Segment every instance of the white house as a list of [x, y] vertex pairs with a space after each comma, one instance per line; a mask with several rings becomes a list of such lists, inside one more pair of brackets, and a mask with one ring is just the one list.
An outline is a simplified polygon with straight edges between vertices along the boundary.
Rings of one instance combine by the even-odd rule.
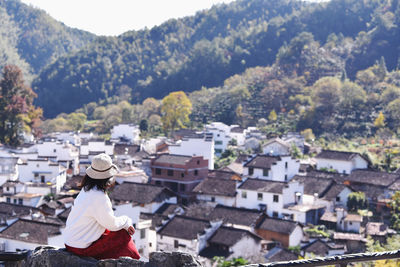
[[269, 141], [262, 146], [263, 154], [267, 155], [276, 156], [284, 156], [290, 155], [290, 151], [291, 147], [290, 144], [289, 144], [285, 142], [281, 139], [280, 138], [276, 138]]
[[149, 179], [149, 178], [145, 172], [141, 169], [131, 166], [120, 169], [119, 173], [118, 173], [114, 176], [118, 184], [121, 184], [125, 182], [143, 183], [147, 183]]
[[29, 159], [24, 163], [18, 164], [19, 176], [19, 181], [24, 182], [47, 183], [56, 184], [56, 192], [58, 193], [66, 181], [66, 168], [58, 163], [52, 162], [46, 159]]
[[113, 126], [113, 127], [111, 131], [111, 139], [116, 140], [125, 140], [131, 143], [138, 143], [140, 139], [140, 130], [138, 125], [126, 124], [120, 124]]
[[327, 150], [322, 150], [315, 158], [316, 162], [316, 166], [318, 170], [331, 169], [335, 170], [340, 173], [346, 174], [350, 174], [353, 170], [358, 169], [367, 169], [369, 163], [367, 159], [366, 159], [358, 153], [352, 152], [337, 151]]
[[226, 150], [229, 143], [232, 139], [231, 135], [230, 134], [230, 126], [220, 122], [213, 122], [213, 123], [206, 125], [205, 128], [206, 133], [210, 133], [213, 135], [214, 143], [215, 155], [219, 156]]
[[0, 184], [4, 184], [7, 181], [12, 180], [16, 180], [18, 177], [18, 170], [17, 166], [18, 158], [16, 157], [10, 157], [6, 156], [4, 157], [0, 157]]
[[61, 225], [52, 223], [41, 222], [32, 220], [22, 219], [20, 218], [0, 232], [0, 250], [14, 252], [18, 250], [32, 250], [39, 246], [47, 245], [61, 248], [64, 247], [64, 242], [61, 231], [62, 233]]
[[77, 175], [79, 172], [79, 149], [71, 144], [67, 143], [63, 143], [58, 141], [52, 140], [48, 140], [41, 143], [36, 144], [38, 154], [38, 158], [51, 158], [58, 162], [66, 164], [67, 169], [72, 169], [72, 175]]
[[101, 153], [105, 153], [111, 156], [114, 154], [114, 144], [108, 141], [104, 141], [103, 139], [91, 139], [87, 140], [85, 139], [81, 141], [80, 151], [80, 155], [83, 156], [89, 156], [89, 160], [91, 160], [91, 156], [94, 156]]
[[237, 207], [252, 209], [257, 209], [265, 211], [268, 216], [272, 217], [281, 218], [285, 217], [287, 213], [291, 214], [292, 212], [287, 211], [285, 207], [291, 204], [302, 204], [303, 189], [303, 185], [294, 181], [290, 183], [249, 178], [241, 184], [237, 189], [236, 202]]
[[345, 209], [341, 208], [337, 208], [336, 211], [337, 225], [337, 229], [338, 231], [360, 233], [361, 225], [362, 221], [363, 221], [362, 217], [358, 214], [348, 214]]
[[74, 132], [57, 132], [50, 135], [56, 139], [56, 140], [61, 142], [64, 143], [68, 143], [72, 144], [76, 146], [80, 146], [81, 139], [79, 135]]
[[197, 134], [183, 137], [181, 141], [180, 139], [177, 143], [168, 145], [169, 152], [172, 154], [190, 156], [203, 156], [204, 159], [208, 160], [208, 167], [210, 170], [214, 169], [214, 148], [213, 135], [211, 134], [203, 133], [201, 134]]
[[244, 168], [243, 172], [244, 176], [248, 176], [248, 177], [274, 181], [290, 181], [290, 179], [299, 172], [300, 162], [290, 156], [278, 156], [260, 155], [256, 155], [244, 164]]
[[238, 182], [234, 180], [230, 179], [213, 178], [209, 177], [200, 182], [192, 191], [196, 194], [197, 200], [201, 201], [205, 201], [213, 204], [217, 204], [234, 207], [236, 206], [236, 186]]
[[207, 246], [207, 241], [221, 225], [222, 221], [211, 222], [211, 221], [194, 218], [178, 215], [176, 215], [157, 231], [157, 244], [158, 250], [165, 251], [180, 251], [197, 255]]
[[230, 134], [231, 138], [236, 140], [238, 146], [244, 146], [246, 140], [245, 135], [245, 129], [242, 128], [237, 125], [231, 125], [230, 128]]
[[5, 196], [6, 202], [9, 203], [27, 206], [36, 207], [40, 206], [42, 203], [44, 195], [42, 194], [21, 192], [14, 195], [11, 195]]

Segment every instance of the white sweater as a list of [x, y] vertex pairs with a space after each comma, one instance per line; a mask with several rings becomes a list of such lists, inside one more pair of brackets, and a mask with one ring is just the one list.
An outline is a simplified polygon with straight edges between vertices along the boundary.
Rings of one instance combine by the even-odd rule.
[[111, 202], [106, 193], [96, 189], [92, 189], [88, 191], [82, 189], [75, 200], [67, 220], [64, 235], [64, 241], [67, 246], [78, 248], [87, 248], [103, 234], [105, 230], [116, 231], [123, 229], [128, 229], [132, 224], [131, 219], [127, 216], [115, 217], [113, 211]]

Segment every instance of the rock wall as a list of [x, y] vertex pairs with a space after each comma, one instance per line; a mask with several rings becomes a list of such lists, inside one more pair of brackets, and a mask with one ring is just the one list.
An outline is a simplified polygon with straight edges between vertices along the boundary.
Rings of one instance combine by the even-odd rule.
[[27, 258], [24, 261], [6, 266], [35, 267], [71, 267], [75, 266], [84, 267], [92, 267], [96, 266], [101, 267], [166, 267], [200, 267], [202, 266], [192, 255], [178, 252], [155, 252], [150, 255], [149, 262], [138, 261], [128, 257], [122, 257], [116, 260], [112, 259], [98, 261], [98, 260], [91, 258], [80, 257], [68, 252], [64, 249], [57, 249], [53, 247], [45, 246], [40, 246], [29, 253]]

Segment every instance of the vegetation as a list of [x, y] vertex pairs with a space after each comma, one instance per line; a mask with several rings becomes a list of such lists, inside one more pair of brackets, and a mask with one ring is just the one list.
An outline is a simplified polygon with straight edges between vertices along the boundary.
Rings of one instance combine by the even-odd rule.
[[215, 265], [212, 266], [223, 267], [240, 266], [242, 266], [248, 264], [248, 261], [242, 258], [243, 257], [234, 258], [231, 260], [227, 260], [223, 257], [217, 257], [217, 256], [213, 258]]
[[2, 78], [0, 81], [0, 143], [15, 146], [20, 145], [23, 133], [31, 133], [35, 135], [40, 135], [38, 128], [42, 114], [42, 110], [33, 106], [33, 100], [36, 95], [31, 88], [27, 87], [24, 83], [22, 72], [17, 66], [8, 65], [3, 68]]
[[353, 192], [349, 194], [347, 203], [347, 207], [350, 212], [354, 212], [359, 210], [363, 210], [367, 209], [368, 205], [368, 203], [364, 192]]
[[185, 126], [189, 121], [189, 116], [192, 110], [192, 103], [183, 91], [178, 92], [174, 92], [163, 98], [161, 106], [161, 110], [163, 127], [166, 133], [170, 132], [172, 136], [175, 129], [180, 128], [185, 128]]

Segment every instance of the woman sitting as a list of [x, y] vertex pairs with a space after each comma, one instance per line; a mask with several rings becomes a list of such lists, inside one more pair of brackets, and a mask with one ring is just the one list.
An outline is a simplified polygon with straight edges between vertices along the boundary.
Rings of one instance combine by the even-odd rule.
[[111, 202], [106, 192], [106, 190], [115, 184], [114, 176], [118, 171], [117, 167], [113, 164], [111, 159], [108, 155], [103, 153], [94, 157], [90, 167], [86, 171], [86, 175], [83, 179], [81, 185], [82, 189], [75, 200], [67, 220], [64, 235], [65, 246], [67, 250], [80, 256], [92, 257], [98, 259], [116, 259], [122, 256], [127, 256], [139, 260], [140, 256], [131, 237], [135, 231], [131, 219], [127, 216], [116, 217], [113, 212]]

